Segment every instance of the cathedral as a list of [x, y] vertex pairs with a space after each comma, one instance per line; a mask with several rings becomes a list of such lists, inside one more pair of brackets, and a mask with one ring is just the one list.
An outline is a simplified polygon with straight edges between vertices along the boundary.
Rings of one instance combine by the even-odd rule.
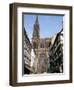
[[24, 69], [23, 73], [26, 74], [35, 74], [50, 73], [63, 73], [63, 25], [62, 27], [60, 31], [61, 32], [59, 32], [51, 38], [49, 37], [51, 36], [44, 38], [43, 38], [39, 35], [41, 35], [40, 32], [40, 27], [38, 17], [37, 15], [36, 18], [35, 22], [33, 26], [33, 29], [31, 41], [30, 41], [26, 32], [25, 27], [24, 30]]
[[46, 73], [47, 71], [49, 59], [49, 49], [51, 42], [51, 38], [47, 37], [45, 38], [41, 38], [40, 35], [40, 27], [38, 17], [37, 15], [36, 18], [33, 28], [32, 41], [31, 42], [33, 50], [34, 48], [35, 55], [35, 59], [33, 67], [35, 68], [35, 73]]

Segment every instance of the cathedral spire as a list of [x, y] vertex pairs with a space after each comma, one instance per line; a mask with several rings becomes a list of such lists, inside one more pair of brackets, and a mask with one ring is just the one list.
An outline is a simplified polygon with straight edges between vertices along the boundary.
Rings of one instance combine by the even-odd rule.
[[38, 16], [37, 14], [35, 24], [39, 24], [38, 20]]
[[40, 34], [39, 36], [40, 31], [38, 19], [38, 15], [37, 14], [36, 18], [33, 30], [33, 39], [37, 38], [38, 40], [40, 38]]

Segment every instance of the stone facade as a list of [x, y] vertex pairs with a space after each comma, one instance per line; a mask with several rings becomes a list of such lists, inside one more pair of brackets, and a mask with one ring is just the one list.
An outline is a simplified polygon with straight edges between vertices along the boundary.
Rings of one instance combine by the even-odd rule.
[[38, 16], [37, 15], [36, 20], [34, 26], [32, 40], [32, 46], [36, 53], [36, 57], [35, 62], [37, 66], [36, 65], [36, 70], [38, 70], [34, 72], [39, 73], [43, 73], [47, 72], [47, 68], [48, 60], [49, 58], [47, 57], [49, 57], [48, 54], [51, 41], [51, 38], [40, 38], [40, 29], [38, 20]]

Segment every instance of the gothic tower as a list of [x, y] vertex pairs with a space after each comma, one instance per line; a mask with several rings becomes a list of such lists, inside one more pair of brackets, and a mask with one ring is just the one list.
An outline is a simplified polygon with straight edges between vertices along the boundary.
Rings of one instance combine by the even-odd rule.
[[40, 30], [38, 18], [38, 14], [36, 17], [35, 23], [33, 29], [32, 42], [33, 47], [34, 49], [38, 49], [38, 47], [40, 36]]
[[38, 16], [36, 16], [36, 18], [33, 29], [32, 42], [32, 48], [34, 49], [35, 53], [35, 60], [34, 65], [35, 69], [35, 73], [42, 73], [47, 72], [47, 68], [48, 56], [49, 48], [50, 38], [41, 38], [40, 35], [40, 29], [39, 25]]
[[39, 32], [40, 28], [39, 27], [38, 16], [36, 16], [36, 18], [33, 31], [33, 38], [35, 38], [35, 39], [40, 37]]

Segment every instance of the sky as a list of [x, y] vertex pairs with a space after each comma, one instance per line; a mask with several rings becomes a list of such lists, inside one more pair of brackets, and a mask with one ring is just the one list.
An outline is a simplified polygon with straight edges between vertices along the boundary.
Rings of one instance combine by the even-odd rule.
[[[38, 15], [38, 18], [40, 30], [40, 38], [47, 38], [52, 37], [57, 33], [60, 31], [61, 31], [62, 27], [62, 24], [63, 16], [57, 15], [59, 16], [55, 15]], [[24, 14], [24, 26], [26, 30], [28, 36], [31, 41], [33, 31], [33, 27], [36, 19], [36, 15], [34, 14]]]

